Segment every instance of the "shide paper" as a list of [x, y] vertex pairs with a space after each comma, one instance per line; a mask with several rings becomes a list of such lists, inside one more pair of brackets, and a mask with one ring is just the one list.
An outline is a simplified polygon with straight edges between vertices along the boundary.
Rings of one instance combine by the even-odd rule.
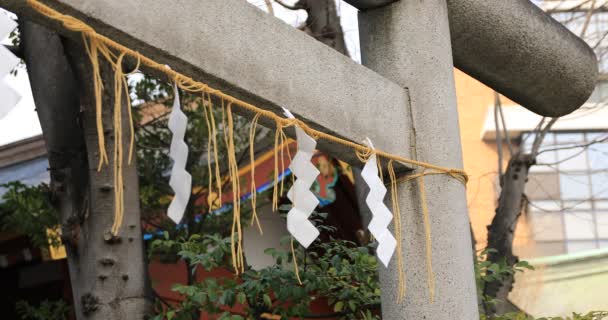
[[[299, 127], [295, 126], [298, 150], [291, 163], [290, 168], [296, 179], [293, 185], [287, 193], [288, 198], [294, 205], [287, 215], [287, 228], [290, 233], [300, 244], [306, 248], [319, 236], [319, 231], [308, 219], [316, 207], [320, 202], [310, 189], [320, 172], [311, 161], [315, 151], [316, 141], [303, 130]], [[295, 118], [287, 109], [284, 109], [286, 115], [290, 118]]]
[[[20, 99], [20, 95], [7, 84], [4, 80], [7, 76], [19, 63], [20, 59], [14, 55], [6, 48], [2, 45], [0, 45], [0, 119], [3, 117], [16, 106]], [[17, 25], [17, 23], [8, 17], [6, 14], [0, 13], [0, 40], [2, 40], [9, 36], [11, 31], [15, 29]]]
[[191, 175], [185, 170], [188, 153], [188, 147], [184, 140], [185, 133], [187, 126], [187, 116], [182, 112], [179, 97], [179, 93], [176, 84], [174, 87], [174, 104], [168, 122], [168, 126], [173, 135], [170, 147], [170, 151], [169, 156], [174, 160], [169, 184], [175, 193], [174, 197], [171, 202], [168, 209], [168, 215], [175, 223], [179, 223], [183, 216], [191, 194], [191, 186], [192, 182]]
[[[365, 165], [361, 173], [363, 179], [369, 187], [370, 191], [366, 199], [366, 203], [372, 214], [372, 218], [369, 224], [368, 228], [370, 232], [378, 242], [378, 246], [376, 252], [379, 260], [387, 267], [396, 247], [396, 240], [388, 229], [388, 226], [393, 218], [393, 215], [384, 203], [384, 198], [386, 194], [387, 190], [378, 175], [378, 168], [376, 154], [372, 153]], [[370, 140], [368, 139], [369, 146], [373, 148]]]

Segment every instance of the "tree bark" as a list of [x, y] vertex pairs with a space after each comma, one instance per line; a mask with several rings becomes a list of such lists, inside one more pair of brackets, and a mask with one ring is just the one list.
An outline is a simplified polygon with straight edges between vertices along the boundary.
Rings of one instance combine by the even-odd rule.
[[[81, 125], [81, 117], [76, 80], [65, 56], [60, 37], [55, 33], [41, 26], [26, 20], [20, 20], [21, 42], [22, 50], [38, 115], [47, 149], [52, 190], [57, 200], [57, 208], [62, 226], [62, 239], [67, 251], [69, 268], [71, 270], [78, 267], [78, 255], [77, 244], [80, 233], [80, 223], [86, 204], [88, 181], [88, 165], [86, 156], [87, 152]], [[70, 277], [74, 300], [78, 301], [80, 287], [74, 274], [70, 271]], [[81, 304], [74, 303], [75, 313], [81, 313]]]
[[[534, 163], [534, 156], [529, 154], [516, 153], [510, 160], [502, 180], [502, 188], [496, 213], [491, 223], [488, 227], [488, 242], [487, 247], [497, 250], [488, 254], [488, 260], [498, 264], [503, 258], [510, 267], [515, 264], [520, 260], [513, 254], [513, 240], [517, 222], [521, 214], [525, 199], [524, 197], [525, 185], [528, 179], [529, 169]], [[514, 280], [512, 276], [506, 279], [502, 282], [497, 282], [488, 283], [484, 289], [484, 295], [497, 298], [501, 301], [491, 310], [486, 310], [486, 313], [493, 314], [502, 314], [506, 312], [513, 311], [512, 305], [507, 301], [508, 295], [513, 286]]]
[[[333, 48], [337, 51], [345, 55], [349, 56], [345, 43], [343, 30], [340, 22], [340, 18], [337, 11], [335, 0], [300, 0], [293, 6], [285, 6], [291, 9], [305, 9], [308, 15], [305, 25], [298, 27], [319, 41]], [[283, 4], [277, 1], [278, 4]]]
[[[52, 31], [28, 21], [21, 21], [23, 50], [33, 94], [48, 150], [52, 185], [59, 200], [58, 208], [61, 216], [63, 239], [67, 251], [74, 301], [74, 309], [77, 319], [143, 319], [151, 307], [146, 297], [146, 271], [140, 217], [137, 172], [135, 163], [124, 167], [125, 197], [125, 216], [119, 239], [106, 241], [104, 237], [113, 224], [114, 214], [113, 179], [112, 162], [99, 173], [96, 169], [99, 155], [95, 122], [95, 102], [90, 66], [82, 45], [62, 38]], [[103, 112], [107, 150], [112, 151], [114, 146], [111, 134], [112, 110], [106, 107]], [[113, 72], [107, 63], [102, 63], [104, 88], [113, 88]], [[112, 106], [114, 98], [112, 90], [105, 90], [103, 98], [103, 106]], [[123, 121], [123, 132], [128, 133], [128, 119]], [[124, 139], [126, 151], [128, 139]]]

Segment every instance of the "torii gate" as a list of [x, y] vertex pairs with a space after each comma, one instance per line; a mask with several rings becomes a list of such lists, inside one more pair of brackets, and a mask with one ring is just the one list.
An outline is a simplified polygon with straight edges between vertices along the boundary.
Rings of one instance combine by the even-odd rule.
[[[363, 67], [301, 32], [266, 14], [242, 0], [180, 0], [169, 4], [165, 1], [135, 0], [46, 0], [47, 4], [85, 21], [99, 31], [158, 61], [169, 61], [173, 69], [206, 82], [236, 97], [278, 112], [280, 107], [286, 107], [312, 127], [355, 141], [370, 137], [378, 148], [398, 155], [448, 167], [462, 167], [462, 161], [453, 74], [452, 51], [457, 66], [522, 105], [542, 115], [559, 116], [578, 108], [587, 98], [593, 89], [597, 72], [595, 56], [589, 47], [527, 0], [399, 0], [351, 0], [347, 1], [363, 11], [359, 13]], [[397, 275], [395, 262], [388, 270], [381, 270], [383, 319], [478, 319], [465, 191], [461, 184], [444, 176], [430, 176], [426, 182], [431, 218], [433, 263], [436, 276], [436, 298], [434, 304], [429, 303], [426, 277], [424, 233], [416, 192], [409, 184], [399, 185], [400, 205], [403, 211], [403, 237], [405, 264], [408, 271], [408, 295], [402, 303], [397, 302]], [[26, 17], [39, 18], [22, 0], [0, 0], [0, 6]], [[320, 143], [319, 148], [355, 165], [360, 165], [353, 153], [338, 145]]]

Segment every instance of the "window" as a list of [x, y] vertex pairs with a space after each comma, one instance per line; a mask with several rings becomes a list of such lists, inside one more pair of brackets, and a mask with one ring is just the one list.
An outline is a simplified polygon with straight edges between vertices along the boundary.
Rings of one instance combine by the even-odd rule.
[[[540, 256], [572, 253], [600, 248], [608, 248], [608, 132], [591, 132], [557, 133], [553, 132], [546, 135], [537, 160], [538, 164], [532, 167], [526, 187], [526, 195], [530, 201], [528, 219], [533, 237], [537, 245], [534, 256]], [[533, 135], [523, 135], [522, 146], [526, 152], [530, 151]]]

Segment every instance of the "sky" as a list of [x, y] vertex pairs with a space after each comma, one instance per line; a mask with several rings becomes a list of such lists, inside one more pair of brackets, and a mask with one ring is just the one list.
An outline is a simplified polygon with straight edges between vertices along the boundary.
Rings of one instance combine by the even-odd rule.
[[[26, 71], [23, 67], [18, 67], [18, 71], [16, 76], [10, 74], [5, 76], [1, 81], [0, 85], [8, 85], [17, 91], [21, 96], [19, 103], [0, 120], [0, 146], [9, 143], [37, 135], [41, 134], [41, 129], [38, 121]], [[9, 43], [8, 38], [4, 39], [0, 39], [3, 45]], [[8, 13], [0, 8], [0, 14], [7, 15]]]
[[[8, 85], [15, 89], [21, 96], [19, 103], [6, 115], [0, 119], [0, 146], [38, 135], [42, 133], [38, 120], [26, 70], [22, 65], [19, 69], [16, 76], [10, 75], [5, 76], [0, 85]], [[340, 0], [336, 0], [337, 5], [340, 13], [342, 26], [345, 34], [345, 39], [350, 55], [355, 61], [360, 62], [359, 39], [357, 19], [357, 10], [353, 7]], [[304, 10], [293, 11], [286, 9], [273, 2], [273, 7], [276, 17], [293, 26], [298, 26], [306, 20], [306, 14]], [[262, 10], [266, 11], [266, 6], [264, 0], [246, 0]], [[0, 14], [10, 14], [1, 9], [0, 8]], [[7, 39], [0, 39], [3, 44], [8, 43]], [[286, 3], [294, 3], [294, 0], [285, 0]]]

